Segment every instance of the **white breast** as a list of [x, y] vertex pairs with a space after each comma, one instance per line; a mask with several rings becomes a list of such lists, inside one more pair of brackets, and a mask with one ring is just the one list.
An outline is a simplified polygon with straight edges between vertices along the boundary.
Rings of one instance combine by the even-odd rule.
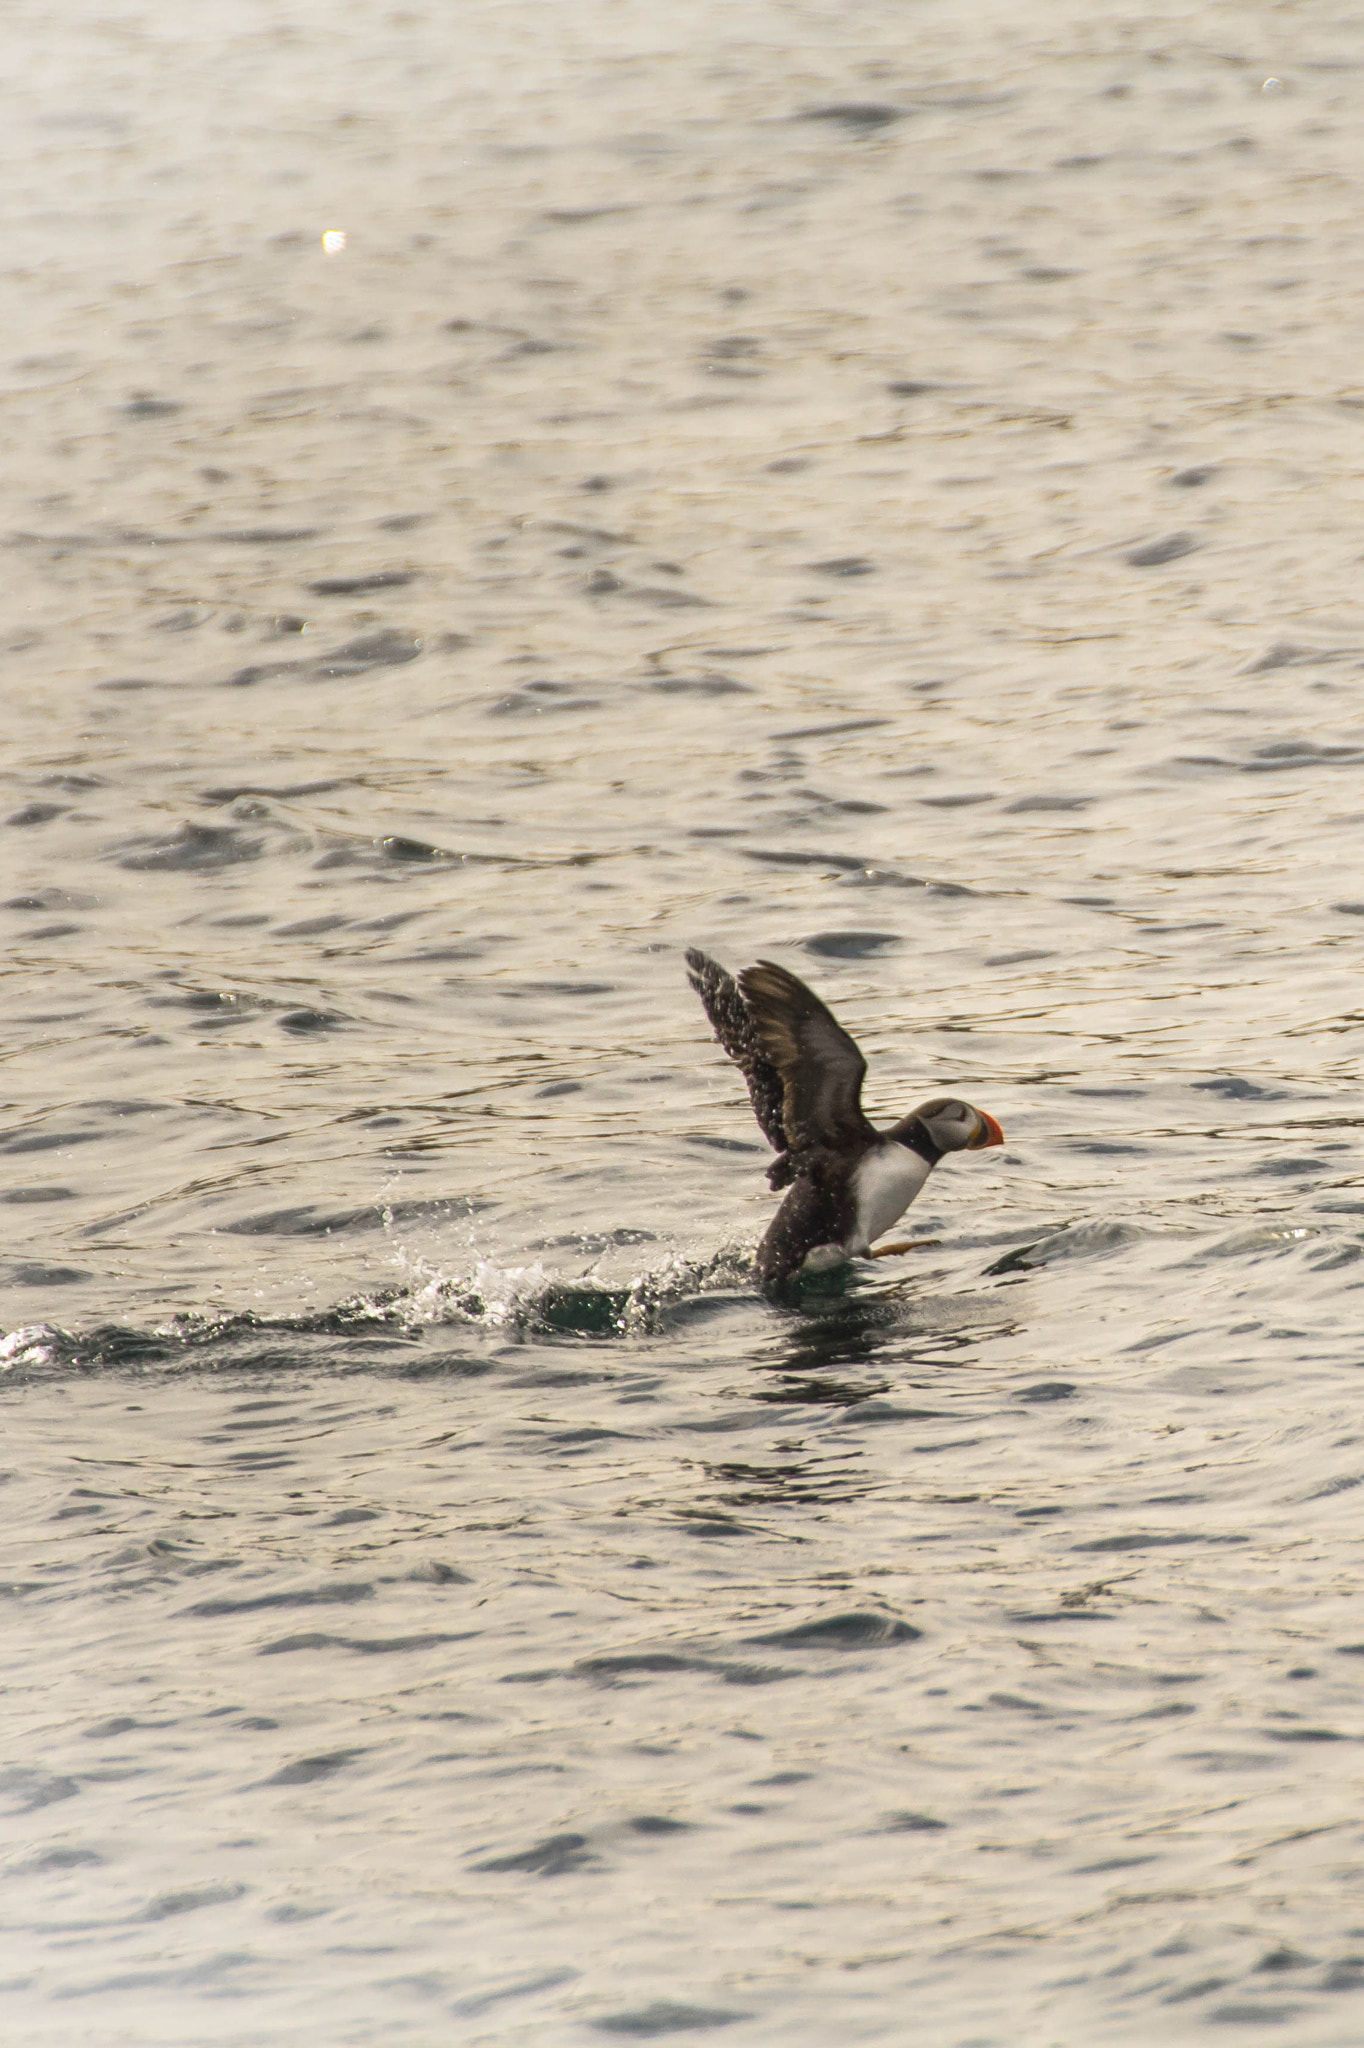
[[864, 1255], [873, 1239], [891, 1227], [918, 1195], [932, 1170], [928, 1162], [910, 1148], [894, 1141], [873, 1147], [856, 1169], [853, 1181], [855, 1225], [846, 1249], [853, 1255]]

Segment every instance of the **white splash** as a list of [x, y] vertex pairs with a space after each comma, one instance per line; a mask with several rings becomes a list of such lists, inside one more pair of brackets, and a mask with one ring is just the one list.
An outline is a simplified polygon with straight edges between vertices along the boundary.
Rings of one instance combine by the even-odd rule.
[[51, 1326], [40, 1324], [18, 1327], [0, 1340], [0, 1370], [46, 1365], [52, 1363], [57, 1354], [61, 1333]]

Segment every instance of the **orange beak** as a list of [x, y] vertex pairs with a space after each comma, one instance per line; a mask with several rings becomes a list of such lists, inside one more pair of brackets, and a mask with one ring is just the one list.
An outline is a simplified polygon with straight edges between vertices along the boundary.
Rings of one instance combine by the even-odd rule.
[[972, 1140], [968, 1149], [984, 1149], [1005, 1144], [1005, 1138], [1001, 1126], [992, 1116], [985, 1112], [978, 1112], [983, 1130]]

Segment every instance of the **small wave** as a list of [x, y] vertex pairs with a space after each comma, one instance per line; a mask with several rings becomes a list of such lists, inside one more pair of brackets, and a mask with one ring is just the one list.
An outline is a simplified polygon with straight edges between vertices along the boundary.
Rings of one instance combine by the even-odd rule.
[[1115, 1256], [1133, 1245], [1161, 1234], [1150, 1229], [1117, 1219], [1096, 1219], [1072, 1225], [1009, 1251], [984, 1269], [987, 1275], [996, 1276], [1018, 1271], [1027, 1271], [1064, 1259], [1091, 1259]]
[[1188, 1263], [1197, 1264], [1210, 1259], [1254, 1259], [1293, 1251], [1321, 1234], [1317, 1227], [1302, 1225], [1251, 1225], [1211, 1244], [1204, 1245], [1190, 1257]]

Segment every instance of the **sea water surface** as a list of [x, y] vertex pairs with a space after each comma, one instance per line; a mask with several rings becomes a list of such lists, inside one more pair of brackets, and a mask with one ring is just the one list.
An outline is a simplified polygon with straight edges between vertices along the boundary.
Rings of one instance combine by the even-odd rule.
[[[0, 494], [3, 926], [0, 1973], [7, 2044], [262, 2048], [297, 2042], [573, 2048], [611, 2039], [1028, 2048], [1254, 2039], [1348, 2048], [1364, 2037], [1364, 1178], [1360, 1173], [1364, 775], [1360, 306], [1363, 17], [1329, 9], [922, 0], [345, 4], [138, 0], [13, 1], [6, 24]], [[760, 1135], [682, 973], [686, 945], [807, 975], [863, 1041], [880, 1116], [950, 1087], [1003, 1121], [1007, 1149], [944, 1163], [909, 1219], [934, 1244], [766, 1305], [747, 1276], [770, 1207]]]

